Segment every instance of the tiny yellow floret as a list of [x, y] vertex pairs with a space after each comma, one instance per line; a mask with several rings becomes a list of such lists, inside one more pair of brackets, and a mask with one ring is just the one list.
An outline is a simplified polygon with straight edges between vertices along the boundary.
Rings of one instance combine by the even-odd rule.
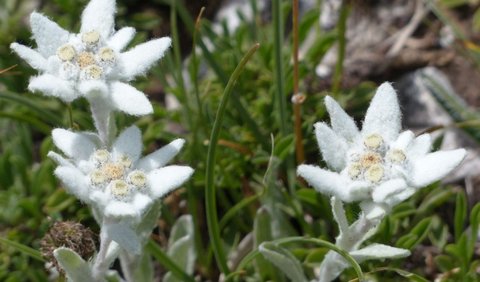
[[131, 172], [128, 177], [129, 182], [131, 183], [138, 188], [144, 187], [146, 183], [146, 177], [145, 173], [139, 170], [137, 170], [132, 172]]
[[125, 181], [121, 180], [116, 180], [110, 183], [112, 196], [113, 195], [117, 197], [124, 197], [128, 195], [129, 189], [128, 185]]
[[108, 163], [102, 167], [102, 170], [108, 179], [113, 180], [119, 179], [123, 177], [125, 173], [124, 167], [118, 164], [114, 163]]
[[132, 164], [132, 162], [130, 158], [126, 155], [122, 155], [118, 161], [117, 163], [121, 165], [125, 168], [130, 168]]
[[103, 74], [103, 70], [100, 66], [96, 65], [91, 65], [85, 68], [85, 73], [87, 74], [87, 78], [96, 80], [101, 78]]
[[351, 179], [353, 179], [359, 176], [362, 168], [360, 163], [356, 162], [349, 164], [348, 172], [348, 176], [349, 175]]
[[383, 142], [383, 138], [378, 134], [371, 134], [364, 139], [364, 143], [366, 147], [373, 150], [373, 149], [377, 149], [381, 146]]
[[382, 160], [382, 159], [381, 155], [375, 152], [370, 151], [360, 156], [360, 161], [359, 159], [360, 165], [364, 168], [368, 168], [374, 165], [380, 164]]
[[90, 45], [94, 45], [98, 43], [100, 39], [100, 35], [96, 30], [88, 32], [82, 34], [81, 38], [83, 42]]
[[99, 149], [101, 150], [96, 150], [93, 155], [94, 160], [99, 162], [102, 163], [106, 162], [108, 161], [110, 157], [110, 153], [107, 150], [103, 149]]
[[56, 53], [59, 58], [63, 61], [70, 61], [74, 59], [76, 54], [76, 52], [73, 46], [68, 44], [67, 44], [58, 48]]
[[406, 160], [406, 156], [404, 152], [402, 150], [398, 149], [392, 149], [388, 154], [388, 159], [394, 163], [400, 164]]
[[78, 55], [77, 60], [78, 66], [82, 69], [84, 69], [89, 66], [97, 64], [96, 63], [96, 62], [93, 54], [89, 52], [83, 52]]
[[93, 185], [97, 185], [105, 183], [107, 180], [107, 179], [104, 173], [100, 170], [94, 170], [90, 175], [90, 180]]
[[376, 164], [367, 169], [366, 173], [365, 174], [366, 179], [374, 183], [377, 183], [383, 178], [384, 174], [384, 169], [382, 165], [378, 164]]
[[100, 50], [98, 53], [100, 60], [104, 62], [110, 62], [110, 63], [115, 61], [115, 54], [112, 48], [105, 47], [101, 49]]

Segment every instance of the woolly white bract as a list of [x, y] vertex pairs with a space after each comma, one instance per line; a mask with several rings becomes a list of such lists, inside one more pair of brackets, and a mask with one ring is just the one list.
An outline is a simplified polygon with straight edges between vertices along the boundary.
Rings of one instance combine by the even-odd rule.
[[41, 74], [30, 79], [29, 90], [41, 92], [45, 95], [57, 97], [69, 103], [82, 95], [88, 99], [100, 99], [113, 110], [119, 110], [132, 115], [143, 115], [153, 112], [152, 106], [144, 94], [133, 87], [125, 83], [144, 73], [157, 61], [162, 57], [171, 44], [170, 38], [166, 37], [149, 41], [139, 45], [125, 52], [122, 52], [132, 39], [135, 33], [135, 29], [131, 27], [125, 27], [117, 31], [114, 30], [115, 0], [93, 0], [86, 6], [81, 18], [81, 28], [78, 34], [70, 33], [43, 15], [36, 12], [31, 13], [30, 22], [33, 35], [38, 47], [33, 49], [17, 43], [12, 43], [11, 48], [22, 58]]
[[336, 197], [345, 202], [362, 201], [361, 205], [368, 216], [373, 217], [381, 216], [392, 207], [410, 197], [417, 190], [444, 177], [461, 163], [467, 152], [463, 149], [430, 153], [431, 139], [428, 134], [423, 134], [417, 137], [410, 131], [401, 132], [401, 115], [395, 91], [389, 83], [383, 83], [378, 89], [366, 114], [361, 131], [357, 128], [353, 119], [330, 97], [326, 97], [325, 101], [331, 120], [331, 127], [321, 122], [315, 124], [316, 137], [324, 160], [333, 171], [327, 170], [311, 165], [300, 165], [297, 172], [319, 192]]
[[104, 217], [116, 220], [133, 220], [132, 223], [139, 222], [142, 216], [155, 200], [160, 198], [181, 185], [192, 175], [193, 169], [187, 166], [165, 166], [180, 150], [184, 143], [184, 139], [178, 139], [145, 157], [140, 159], [142, 146], [140, 130], [136, 127], [132, 126], [123, 131], [110, 148], [102, 148], [100, 140], [96, 135], [88, 133], [76, 133], [63, 129], [55, 129], [52, 133], [54, 144], [69, 158], [67, 159], [54, 152], [49, 152], [49, 156], [59, 164], [55, 171], [55, 175], [64, 183], [66, 190], [82, 201], [90, 205]]

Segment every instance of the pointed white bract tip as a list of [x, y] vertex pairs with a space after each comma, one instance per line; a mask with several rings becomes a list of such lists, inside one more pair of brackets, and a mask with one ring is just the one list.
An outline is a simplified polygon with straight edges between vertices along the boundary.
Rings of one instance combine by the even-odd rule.
[[111, 97], [112, 103], [116, 109], [117, 109], [131, 115], [138, 116], [144, 115], [148, 114], [153, 113], [153, 106], [143, 92], [139, 91], [130, 85], [125, 83], [119, 82], [115, 82], [111, 84]]
[[406, 257], [411, 254], [409, 250], [405, 249], [397, 248], [381, 244], [374, 243], [364, 248], [350, 252], [349, 254], [353, 257], [359, 262], [362, 262], [366, 260], [377, 259], [387, 259], [385, 258], [393, 259]]
[[391, 83], [389, 82], [384, 82], [379, 86], [377, 90], [376, 95], [395, 95], [396, 97], [396, 92]]
[[386, 215], [386, 211], [382, 206], [378, 205], [373, 205], [370, 209], [365, 211], [365, 214], [366, 218], [372, 221], [376, 220], [380, 220]]
[[413, 162], [412, 173], [410, 180], [413, 187], [420, 188], [428, 185], [445, 177], [457, 167], [463, 160], [466, 156], [467, 151], [464, 149], [455, 149], [457, 150], [445, 151], [439, 151], [431, 153]]
[[431, 149], [432, 140], [430, 134], [425, 133], [416, 137], [411, 144], [408, 149], [411, 155], [417, 157], [422, 157], [430, 151]]
[[315, 129], [315, 133], [320, 150], [322, 154], [323, 158], [329, 167], [336, 171], [341, 171], [345, 166], [345, 158], [347, 151], [348, 147], [344, 139], [336, 134], [328, 125], [322, 122], [318, 122], [314, 125]]
[[112, 150], [115, 155], [119, 156], [126, 155], [130, 157], [133, 162], [137, 161], [140, 157], [143, 143], [142, 142], [142, 135], [140, 130], [137, 126], [133, 125], [120, 132], [121, 133], [114, 142], [112, 146]]
[[[372, 100], [371, 104], [376, 103], [373, 101], [377, 100], [376, 104], [377, 103], [379, 103], [378, 100], [381, 100], [382, 105], [385, 106], [394, 107], [398, 107], [398, 103], [397, 94], [391, 83], [387, 82], [384, 82], [378, 87], [374, 96]], [[376, 111], [383, 110], [381, 109], [375, 109]], [[390, 110], [388, 109], [383, 109], [385, 111]]]
[[171, 39], [167, 37], [162, 37], [164, 38], [155, 39], [141, 44], [121, 54], [120, 59], [120, 64], [123, 70], [119, 73], [120, 77], [126, 80], [130, 80], [139, 75], [145, 74], [147, 70], [151, 68], [157, 61], [164, 57], [166, 51], [171, 45]]
[[320, 129], [318, 128], [322, 126], [326, 126], [326, 124], [324, 122], [317, 122], [313, 125], [315, 130], [316, 130]]
[[148, 179], [149, 185], [151, 188], [151, 192], [154, 198], [161, 198], [165, 196], [170, 192], [178, 188], [189, 179], [192, 175], [194, 171], [191, 167], [185, 166], [181, 166], [173, 165], [154, 170], [148, 174]]
[[467, 154], [467, 150], [462, 148], [461, 149], [453, 150], [457, 152], [458, 164], [460, 164], [461, 160], [462, 162], [464, 158], [465, 158]]
[[326, 107], [329, 114], [332, 114], [333, 107], [338, 104], [331, 96], [327, 95], [326, 97], [325, 95], [324, 102]]
[[372, 100], [365, 116], [365, 117], [362, 129], [362, 134], [366, 136], [371, 134], [380, 133], [386, 142], [391, 142], [396, 139], [401, 129], [401, 114], [396, 93], [391, 84], [387, 82], [382, 84], [377, 90], [375, 95]]
[[39, 20], [41, 20], [44, 16], [42, 14], [35, 11], [33, 11], [30, 15], [30, 24], [34, 24], [35, 23]]
[[62, 140], [63, 142], [65, 138], [63, 138], [67, 135], [73, 134], [74, 133], [70, 131], [62, 128], [56, 128], [52, 130], [52, 138], [55, 145], [59, 148], [63, 147], [62, 146]]
[[[397, 94], [395, 90], [390, 82], [384, 82], [378, 87], [375, 95], [372, 100], [383, 100], [384, 105], [392, 108], [399, 108], [398, 103], [398, 99]], [[384, 111], [388, 111], [390, 109], [384, 109]], [[382, 110], [380, 109], [375, 109], [378, 110]]]
[[152, 63], [164, 57], [165, 54], [167, 50], [171, 47], [172, 41], [170, 37], [163, 37], [161, 38], [152, 40], [152, 48], [151, 50], [156, 56], [152, 58]]
[[309, 168], [306, 168], [310, 165], [301, 164], [303, 165], [299, 165], [297, 168], [297, 176], [302, 176], [303, 178], [303, 175], [307, 172], [305, 171]]
[[114, 28], [114, 16], [116, 9], [116, 0], [91, 0], [87, 5], [84, 10], [82, 14], [81, 21], [81, 26], [80, 30], [82, 33], [89, 32], [95, 30], [101, 34], [103, 38], [107, 38], [113, 32]]
[[137, 139], [141, 138], [141, 130], [135, 125], [131, 125], [122, 132], [122, 134], [126, 134], [126, 138], [130, 138]]
[[52, 151], [49, 151], [47, 155], [47, 156], [60, 166], [72, 166], [72, 164], [67, 160], [60, 155]]
[[58, 128], [52, 131], [52, 138], [55, 145], [66, 155], [76, 160], [84, 160], [88, 159], [95, 149], [96, 145], [87, 136], [67, 130]]
[[325, 105], [330, 117], [330, 123], [333, 130], [339, 136], [343, 137], [347, 141], [352, 142], [356, 137], [360, 133], [352, 117], [350, 117], [338, 103], [330, 96], [325, 96]]
[[163, 52], [167, 49], [171, 47], [172, 43], [172, 42], [171, 38], [167, 36], [168, 37], [163, 37], [158, 39], [160, 48]]
[[322, 169], [320, 167], [309, 165], [300, 165], [297, 169], [297, 175], [303, 178], [317, 191], [323, 194], [336, 197], [345, 202], [357, 201], [365, 198], [368, 193], [369, 187], [367, 186], [364, 187], [363, 183], [359, 183], [355, 186], [348, 185], [345, 180], [340, 174], [330, 171]]
[[11, 50], [24, 60], [32, 67], [37, 70], [44, 72], [48, 70], [48, 64], [46, 59], [39, 53], [31, 48], [14, 42], [10, 44], [10, 46]]
[[131, 41], [133, 38], [136, 32], [134, 28], [132, 27], [124, 27], [119, 30], [113, 34], [113, 36], [109, 38], [108, 43], [107, 45], [113, 49], [114, 50], [118, 52], [122, 51]]
[[170, 143], [169, 144], [169, 145], [173, 145], [171, 146], [173, 147], [178, 151], [180, 151], [183, 147], [186, 141], [184, 139], [180, 138], [176, 139]]
[[179, 152], [182, 148], [185, 143], [185, 139], [177, 139], [164, 146], [152, 153], [139, 160], [138, 165], [137, 163], [137, 168], [148, 172], [153, 170], [164, 166], [174, 158]]
[[415, 136], [413, 132], [409, 130], [402, 132], [398, 137], [392, 144], [391, 147], [404, 150], [410, 145]]
[[75, 91], [71, 85], [71, 82], [60, 79], [55, 76], [48, 74], [42, 74], [42, 75], [31, 77], [28, 87], [29, 91], [34, 92], [39, 92], [43, 94], [43, 95], [57, 97], [65, 102], [71, 102], [78, 97], [78, 93]]

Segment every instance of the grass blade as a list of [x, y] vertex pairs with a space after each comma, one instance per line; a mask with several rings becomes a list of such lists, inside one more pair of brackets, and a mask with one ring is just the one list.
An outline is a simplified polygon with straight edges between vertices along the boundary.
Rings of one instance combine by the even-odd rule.
[[52, 125], [58, 125], [58, 123], [59, 117], [47, 110], [46, 110], [30, 99], [26, 97], [19, 95], [20, 94], [1, 93], [0, 95], [0, 99], [10, 100], [26, 107], [37, 113], [38, 113], [39, 117], [46, 121]]
[[276, 98], [278, 104], [279, 118], [278, 116], [281, 134], [285, 137], [288, 133], [287, 120], [287, 110], [285, 90], [285, 77], [284, 73], [282, 56], [283, 44], [283, 28], [281, 8], [281, 0], [272, 0], [272, 17], [274, 33], [274, 74], [275, 72], [276, 89], [275, 93], [277, 97]]
[[338, 53], [337, 60], [333, 77], [332, 90], [334, 97], [338, 97], [339, 92], [341, 87], [343, 72], [343, 64], [345, 56], [346, 46], [346, 35], [347, 23], [349, 11], [349, 3], [344, 2], [341, 7], [337, 30], [338, 38]]
[[6, 239], [7, 238], [0, 237], [0, 243], [1, 243], [7, 246], [12, 247], [36, 260], [43, 262], [45, 261], [39, 251], [32, 248], [28, 246], [21, 244], [17, 242]]
[[191, 276], [186, 273], [169, 258], [156, 242], [149, 240], [147, 244], [146, 248], [157, 260], [175, 276], [183, 281], [189, 282], [193, 282], [195, 281]]
[[240, 75], [246, 64], [259, 47], [258, 43], [254, 45], [242, 59], [230, 78], [224, 91], [217, 113], [212, 130], [207, 154], [206, 175], [206, 183], [205, 194], [207, 222], [209, 235], [212, 243], [212, 247], [217, 262], [222, 272], [228, 275], [230, 271], [229, 271], [226, 258], [222, 246], [218, 221], [218, 216], [216, 210], [216, 199], [214, 181], [214, 175], [215, 153], [223, 118], [229, 98]]

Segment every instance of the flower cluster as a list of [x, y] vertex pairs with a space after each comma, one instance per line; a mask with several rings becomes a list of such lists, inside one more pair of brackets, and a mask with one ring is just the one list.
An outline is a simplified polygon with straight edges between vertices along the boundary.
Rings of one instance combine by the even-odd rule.
[[[321, 122], [315, 124], [315, 131], [319, 147], [324, 160], [331, 170], [327, 170], [311, 165], [300, 165], [297, 170], [298, 174], [321, 193], [331, 196], [332, 210], [340, 232], [336, 240], [336, 245], [347, 252], [359, 262], [370, 259], [400, 258], [410, 255], [410, 251], [381, 244], [372, 244], [362, 248], [361, 245], [372, 235], [383, 218], [394, 206], [410, 197], [419, 189], [444, 177], [460, 164], [467, 152], [463, 149], [429, 153], [431, 146], [431, 138], [427, 133], [415, 137], [411, 131], [401, 132], [401, 115], [395, 91], [389, 83], [383, 83], [378, 89], [367, 111], [361, 131], [358, 129], [353, 119], [330, 97], [326, 97], [325, 103], [331, 119], [331, 127]], [[338, 254], [329, 250], [317, 271], [318, 281], [333, 281], [349, 264]], [[359, 201], [362, 212], [354, 223], [349, 225], [342, 202], [356, 202]]]
[[82, 96], [90, 99], [101, 98], [115, 110], [119, 110], [133, 115], [144, 115], [152, 112], [152, 106], [144, 94], [126, 83], [139, 75], [143, 74], [157, 61], [162, 57], [171, 44], [170, 38], [166, 37], [149, 41], [123, 52], [135, 34], [135, 29], [131, 27], [125, 27], [117, 31], [114, 30], [115, 0], [92, 0], [85, 9], [82, 15], [80, 32], [76, 34], [67, 31], [40, 13], [32, 12], [30, 19], [33, 36], [37, 44], [37, 48], [33, 49], [17, 43], [12, 43], [11, 47], [15, 52], [35, 69], [39, 71], [41, 75], [31, 78], [28, 90], [41, 92], [45, 95], [57, 97], [68, 103]]
[[30, 79], [29, 89], [69, 102], [84, 96], [90, 103], [96, 132], [75, 132], [64, 129], [54, 129], [52, 133], [54, 144], [64, 153], [49, 152], [49, 157], [59, 164], [54, 173], [63, 183], [68, 192], [90, 206], [94, 217], [101, 226], [99, 250], [91, 257], [83, 257], [70, 248], [58, 248], [50, 252], [57, 260], [69, 279], [76, 281], [103, 281], [108, 274], [110, 266], [118, 257], [122, 264], [122, 271], [127, 281], [134, 281], [132, 274], [136, 265], [134, 261], [139, 258], [159, 215], [158, 200], [183, 184], [193, 174], [193, 169], [187, 166], [165, 166], [182, 148], [185, 140], [177, 139], [145, 157], [141, 157], [142, 143], [140, 130], [134, 126], [129, 127], [115, 138], [115, 124], [111, 117], [112, 111], [118, 110], [133, 115], [143, 115], [153, 112], [153, 106], [144, 94], [127, 83], [136, 77], [143, 74], [162, 57], [172, 43], [168, 37], [151, 40], [124, 52], [136, 33], [130, 26], [114, 31], [115, 0], [90, 0], [82, 14], [80, 33], [70, 33], [43, 15], [35, 12], [31, 14], [30, 20], [33, 36], [37, 45], [35, 49], [16, 43], [11, 43], [11, 48], [40, 74]]
[[102, 147], [100, 139], [97, 135], [89, 133], [77, 133], [62, 129], [55, 129], [52, 133], [54, 144], [69, 158], [67, 159], [52, 151], [48, 154], [60, 165], [55, 171], [56, 176], [61, 179], [69, 192], [84, 202], [97, 208], [105, 217], [122, 218], [132, 218], [138, 221], [147, 209], [155, 200], [164, 196], [174, 189], [178, 187], [191, 176], [194, 170], [187, 166], [165, 166], [180, 150], [184, 143], [184, 139], [177, 139], [143, 158], [140, 157], [142, 147], [141, 132], [137, 127], [131, 126], [121, 133], [110, 148]]
[[313, 165], [302, 165], [298, 167], [298, 174], [308, 181], [317, 191], [336, 197], [345, 202], [362, 201], [361, 205], [370, 216], [380, 216], [385, 214], [390, 208], [408, 198], [419, 189], [444, 177], [456, 167], [465, 157], [466, 151], [462, 149], [429, 153], [431, 146], [431, 138], [429, 134], [423, 134], [415, 137], [412, 131], [401, 132], [401, 115], [395, 91], [389, 83], [384, 83], [378, 89], [367, 112], [361, 132], [357, 127], [353, 119], [330, 97], [326, 97], [325, 103], [331, 118], [331, 127], [321, 122], [315, 124], [316, 137], [325, 162], [333, 171], [326, 170]]

